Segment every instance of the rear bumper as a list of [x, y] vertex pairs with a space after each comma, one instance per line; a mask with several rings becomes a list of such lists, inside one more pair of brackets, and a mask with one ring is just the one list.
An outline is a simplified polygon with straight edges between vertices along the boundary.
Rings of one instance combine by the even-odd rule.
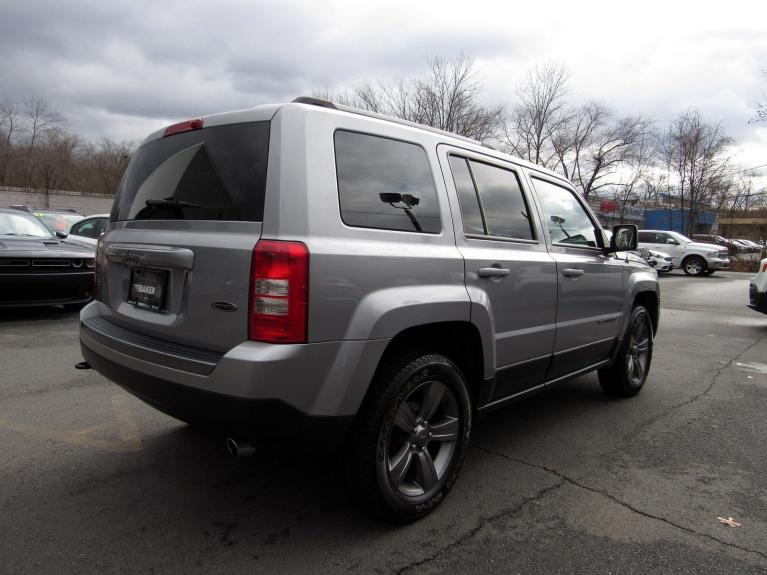
[[136, 371], [100, 355], [81, 342], [83, 357], [97, 371], [149, 405], [175, 418], [225, 434], [256, 441], [271, 438], [296, 438], [317, 452], [330, 452], [339, 445], [353, 420], [352, 416], [338, 416], [334, 417], [310, 416], [278, 399], [250, 399], [217, 393], [171, 382]]
[[18, 307], [84, 303], [89, 301], [92, 297], [94, 285], [94, 273], [89, 271], [64, 273], [28, 273], [0, 274], [0, 307]]
[[[162, 347], [147, 341], [140, 334], [123, 329], [110, 334], [103, 331], [95, 335], [88, 325], [98, 325], [100, 303], [94, 302], [82, 310], [80, 340], [84, 358], [100, 373], [154, 407], [177, 418], [227, 433], [250, 437], [295, 437], [312, 444], [332, 445], [340, 439], [355, 415], [371, 381], [378, 362], [389, 340], [324, 342], [320, 343], [275, 345], [250, 341], [244, 342], [217, 358], [182, 356], [183, 351], [169, 345]], [[128, 342], [128, 332], [137, 337]], [[210, 369], [196, 368], [210, 363]]]

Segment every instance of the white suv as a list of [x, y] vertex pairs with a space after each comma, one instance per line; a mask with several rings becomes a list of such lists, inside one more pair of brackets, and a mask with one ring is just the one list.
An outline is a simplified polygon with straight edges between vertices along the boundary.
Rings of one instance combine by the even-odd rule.
[[672, 256], [674, 267], [681, 267], [686, 274], [696, 276], [709, 275], [718, 270], [725, 270], [729, 268], [729, 258], [727, 249], [714, 244], [696, 242], [677, 232], [664, 230], [639, 230], [639, 247], [662, 251]]

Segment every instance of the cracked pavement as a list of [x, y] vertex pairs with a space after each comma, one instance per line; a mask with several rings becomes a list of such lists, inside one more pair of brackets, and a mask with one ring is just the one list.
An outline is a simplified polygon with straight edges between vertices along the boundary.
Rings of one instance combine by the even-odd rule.
[[[76, 314], [50, 310], [10, 312], [0, 319], [0, 447], [4, 459], [0, 471], [0, 555], [6, 573], [447, 573], [638, 573], [767, 572], [767, 417], [767, 317], [745, 308], [748, 275], [727, 272], [694, 279], [675, 273], [661, 279], [663, 308], [650, 379], [640, 396], [623, 401], [604, 397], [593, 374], [493, 413], [477, 425], [461, 476], [449, 496], [436, 512], [417, 524], [394, 528], [358, 512], [348, 500], [336, 460], [311, 457], [289, 445], [271, 444], [250, 460], [229, 460], [220, 441], [159, 414], [92, 372], [71, 369], [79, 359]], [[732, 517], [743, 526], [732, 528], [719, 524], [718, 517]]]

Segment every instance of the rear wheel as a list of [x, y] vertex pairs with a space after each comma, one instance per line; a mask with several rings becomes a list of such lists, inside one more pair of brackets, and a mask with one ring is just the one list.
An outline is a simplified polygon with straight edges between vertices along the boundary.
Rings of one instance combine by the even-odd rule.
[[458, 367], [446, 357], [439, 354], [409, 354], [394, 358], [382, 368], [358, 417], [352, 433], [348, 464], [351, 486], [365, 506], [388, 520], [399, 523], [411, 522], [428, 514], [441, 502], [452, 486], [458, 474], [468, 444], [472, 422], [471, 406], [466, 383]]
[[617, 396], [628, 397], [636, 395], [642, 388], [646, 380], [651, 363], [653, 346], [653, 332], [651, 319], [647, 309], [639, 304], [633, 308], [630, 320], [618, 354], [611, 366], [598, 370], [599, 383], [606, 393]]
[[691, 256], [686, 258], [682, 264], [683, 271], [688, 275], [695, 276], [700, 276], [704, 274], [707, 269], [706, 263], [701, 257], [697, 256]]

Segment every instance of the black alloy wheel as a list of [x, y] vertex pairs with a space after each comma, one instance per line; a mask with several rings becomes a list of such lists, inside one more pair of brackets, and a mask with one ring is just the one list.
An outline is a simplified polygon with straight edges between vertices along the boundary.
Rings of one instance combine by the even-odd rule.
[[388, 520], [397, 523], [407, 523], [427, 515], [442, 501], [456, 479], [468, 445], [472, 420], [471, 404], [466, 383], [460, 370], [447, 356], [431, 353], [411, 353], [394, 357], [380, 369], [364, 402], [351, 433], [348, 464], [351, 486], [363, 505]]
[[643, 387], [647, 379], [652, 359], [653, 343], [653, 328], [649, 313], [643, 306], [637, 305], [633, 309], [620, 349], [612, 365], [599, 370], [598, 375], [600, 384], [606, 393], [617, 396], [628, 397], [636, 395]]

